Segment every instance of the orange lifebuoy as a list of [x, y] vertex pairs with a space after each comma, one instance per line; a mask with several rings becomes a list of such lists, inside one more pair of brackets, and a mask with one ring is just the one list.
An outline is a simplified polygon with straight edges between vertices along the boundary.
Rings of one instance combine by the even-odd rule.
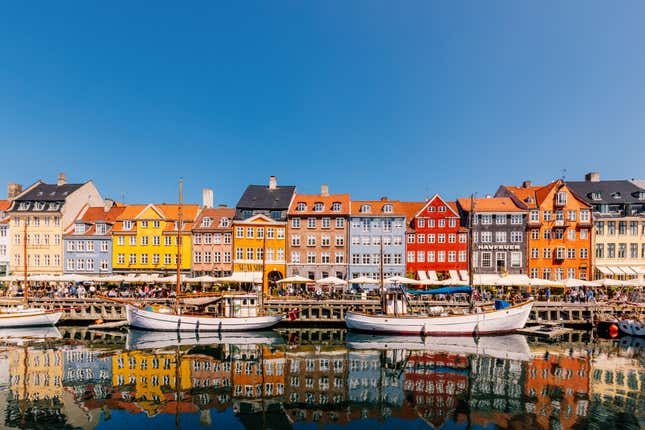
[[615, 324], [611, 324], [609, 327], [609, 333], [610, 337], [614, 338], [618, 336], [619, 330], [618, 326]]

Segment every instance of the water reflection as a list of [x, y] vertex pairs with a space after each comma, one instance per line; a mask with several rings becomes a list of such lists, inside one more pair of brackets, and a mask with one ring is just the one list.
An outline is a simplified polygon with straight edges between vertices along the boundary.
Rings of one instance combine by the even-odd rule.
[[124, 426], [195, 429], [200, 428], [281, 428], [336, 427], [351, 423], [357, 428], [581, 428], [609, 425], [619, 428], [637, 428], [644, 424], [645, 397], [642, 392], [645, 379], [643, 341], [624, 337], [619, 341], [548, 344], [528, 341], [522, 335], [472, 338], [394, 337], [347, 334], [343, 342], [307, 342], [273, 332], [200, 336], [132, 331], [122, 336], [96, 337], [79, 341], [65, 329], [61, 332], [37, 330], [3, 335], [0, 357], [0, 427], [5, 428], [53, 428], [116, 429]]

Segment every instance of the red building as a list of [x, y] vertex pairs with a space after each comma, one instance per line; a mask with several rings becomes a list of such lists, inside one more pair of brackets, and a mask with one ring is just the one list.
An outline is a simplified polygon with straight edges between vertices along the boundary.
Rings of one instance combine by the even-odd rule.
[[408, 224], [406, 244], [406, 271], [409, 275], [422, 279], [431, 278], [446, 279], [452, 277], [464, 276], [468, 269], [468, 246], [467, 229], [460, 226], [460, 217], [455, 202], [447, 202], [437, 194], [420, 207], [416, 213], [408, 216]]

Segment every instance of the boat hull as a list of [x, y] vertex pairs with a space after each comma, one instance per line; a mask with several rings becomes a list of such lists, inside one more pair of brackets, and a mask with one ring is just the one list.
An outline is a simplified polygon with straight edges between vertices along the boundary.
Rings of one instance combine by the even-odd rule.
[[51, 312], [40, 309], [29, 309], [25, 310], [21, 310], [5, 312], [0, 313], [0, 329], [45, 326], [53, 326], [58, 322], [62, 315], [62, 312]]
[[618, 326], [621, 332], [630, 336], [645, 337], [645, 324], [639, 321], [630, 319], [626, 319], [618, 322]]
[[243, 332], [226, 332], [222, 333], [212, 332], [201, 334], [193, 332], [181, 332], [171, 333], [146, 330], [148, 331], [129, 329], [126, 340], [126, 349], [131, 350], [153, 349], [168, 348], [178, 346], [230, 345], [253, 345], [258, 344], [270, 346], [276, 345], [284, 343], [283, 338], [277, 333], [273, 331]]
[[352, 330], [369, 332], [447, 336], [456, 335], [479, 335], [511, 333], [524, 327], [527, 321], [534, 301], [529, 301], [504, 309], [487, 312], [457, 315], [431, 317], [421, 316], [404, 316], [398, 317], [387, 315], [370, 315], [352, 312], [348, 312], [345, 319], [347, 327]]
[[259, 330], [269, 328], [275, 325], [282, 320], [282, 316], [265, 316], [224, 318], [203, 316], [181, 315], [151, 311], [143, 309], [130, 305], [126, 305], [126, 311], [128, 324], [132, 327], [145, 330], [168, 331], [205, 332], [209, 331], [214, 332], [228, 331], [233, 332], [241, 332], [251, 330]]

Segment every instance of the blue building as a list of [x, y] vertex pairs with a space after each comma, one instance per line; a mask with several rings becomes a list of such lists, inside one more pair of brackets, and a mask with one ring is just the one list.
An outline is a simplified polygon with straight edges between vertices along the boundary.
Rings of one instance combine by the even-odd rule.
[[117, 205], [106, 199], [106, 205], [101, 207], [88, 207], [83, 210], [72, 225], [63, 236], [64, 254], [64, 274], [80, 274], [107, 275], [112, 273], [112, 240], [111, 235], [112, 227], [116, 219], [125, 208]]
[[405, 209], [406, 203], [384, 199], [376, 201], [352, 201], [349, 223], [349, 261], [348, 280], [362, 276], [370, 277], [375, 280], [374, 287], [380, 283], [381, 266], [385, 278], [405, 275], [405, 248], [406, 216]]

